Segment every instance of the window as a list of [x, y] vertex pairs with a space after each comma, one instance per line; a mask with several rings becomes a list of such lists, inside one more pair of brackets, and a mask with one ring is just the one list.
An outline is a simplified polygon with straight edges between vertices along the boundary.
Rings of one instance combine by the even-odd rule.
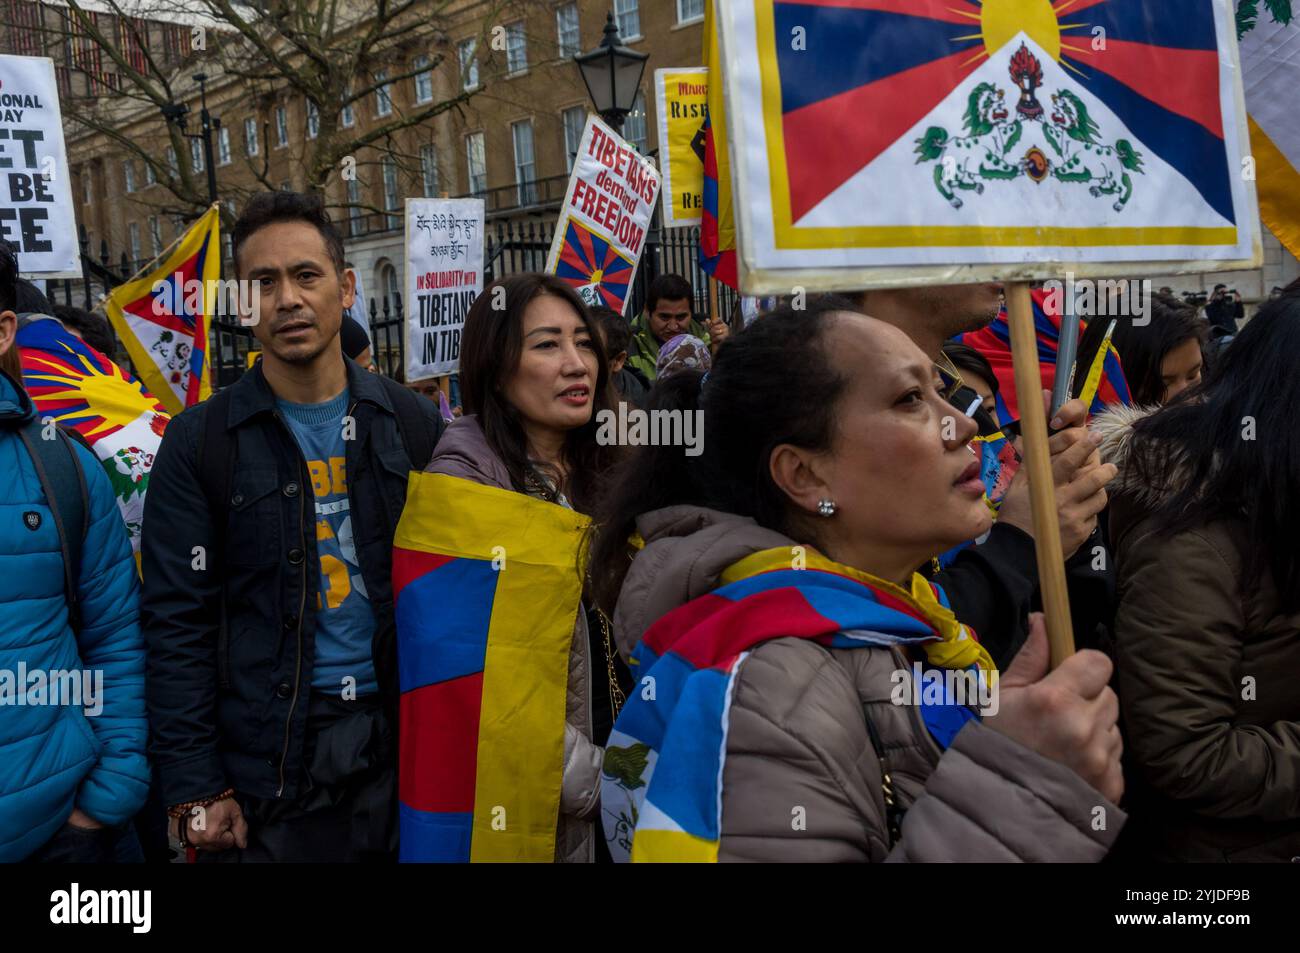
[[705, 0], [677, 0], [677, 15], [679, 24], [689, 22], [703, 18], [704, 14], [704, 4]]
[[176, 238], [182, 236], [185, 231], [185, 224], [182, 216], [174, 216], [172, 220], [173, 228], [173, 237]]
[[155, 258], [161, 255], [163, 246], [161, 228], [159, 220], [156, 216], [151, 216], [148, 220], [152, 253]]
[[614, 11], [620, 35], [623, 41], [639, 38], [641, 34], [639, 17], [638, 0], [614, 0]]
[[232, 159], [229, 130], [224, 124], [218, 131], [218, 166], [230, 165]]
[[415, 58], [413, 65], [415, 69], [422, 70], [414, 76], [415, 86], [415, 101], [419, 104], [427, 103], [433, 100], [433, 83], [432, 70], [428, 69], [429, 56], [421, 55]]
[[535, 171], [533, 140], [533, 128], [531, 119], [512, 124], [517, 192], [519, 206], [535, 204], [537, 200], [537, 191], [534, 183]]
[[173, 176], [178, 175], [179, 171], [178, 159], [177, 154], [173, 146], [169, 145], [166, 148], [166, 160], [169, 168]]
[[128, 226], [128, 233], [131, 259], [133, 263], [139, 263], [142, 258], [142, 253], [139, 224], [135, 222], [131, 222]]
[[277, 138], [276, 147], [281, 148], [287, 146], [288, 142], [287, 114], [285, 106], [278, 106], [275, 111], [275, 116], [276, 134]]
[[[384, 194], [384, 207], [386, 211], [393, 211], [399, 208], [399, 200], [396, 161], [390, 156], [385, 156], [381, 162]], [[387, 227], [391, 229], [399, 227], [400, 221], [396, 215], [388, 215], [387, 220]]]
[[134, 166], [132, 160], [124, 160], [123, 167], [125, 191], [129, 193], [135, 192], [135, 181]]
[[361, 198], [359, 181], [355, 177], [347, 180], [348, 215], [350, 227], [350, 234], [354, 236], [360, 234], [363, 212], [360, 206]]
[[374, 80], [377, 85], [375, 92], [376, 100], [376, 117], [384, 117], [392, 114], [391, 84], [387, 83], [387, 70], [381, 70], [374, 74]]
[[466, 136], [467, 150], [467, 160], [469, 193], [477, 195], [486, 191], [487, 179], [484, 140], [483, 132], [479, 132]]
[[464, 90], [471, 90], [477, 88], [479, 84], [478, 64], [476, 58], [476, 39], [470, 39], [461, 42], [458, 46], [459, 61], [462, 75], [462, 86]]
[[572, 57], [580, 52], [580, 39], [578, 7], [576, 2], [569, 2], [556, 9], [558, 55], [562, 58]]
[[439, 178], [438, 173], [436, 147], [431, 144], [423, 144], [420, 150], [420, 163], [422, 179], [423, 193], [424, 197], [436, 197], [439, 193]]
[[205, 170], [203, 146], [202, 140], [197, 139], [190, 139], [191, 153], [191, 162], [192, 170], [196, 172], [201, 172]]
[[506, 26], [506, 40], [507, 68], [509, 74], [517, 74], [526, 71], [528, 66], [526, 40], [523, 21], [517, 21]]
[[83, 168], [81, 173], [82, 191], [82, 198], [83, 204], [89, 204], [92, 200], [92, 189], [91, 172], [89, 168]]
[[586, 109], [582, 106], [574, 106], [563, 111], [562, 116], [566, 169], [571, 173], [586, 121]]
[[281, 191], [289, 192], [293, 190], [291, 180], [283, 180], [280, 186]]
[[[233, 261], [233, 232], [230, 230], [224, 230], [222, 237], [223, 243], [225, 247], [225, 255], [228, 260]], [[229, 215], [233, 218], [237, 218], [237, 212], [234, 200], [226, 200], [224, 204]]]
[[245, 151], [246, 156], [255, 156], [259, 154], [258, 131], [256, 118], [251, 117], [244, 120], [244, 129]]
[[623, 133], [624, 138], [642, 154], [646, 152], [647, 138], [646, 109], [644, 95], [639, 90], [633, 102], [633, 108], [626, 118]]
[[156, 175], [153, 163], [152, 162], [145, 162], [145, 183], [146, 187], [151, 186], [156, 184]]
[[[355, 116], [352, 102], [348, 101], [342, 108], [340, 112], [340, 123], [343, 128], [351, 128], [355, 122]], [[345, 99], [350, 99], [352, 95], [351, 83], [345, 91]]]
[[395, 265], [387, 263], [381, 268], [381, 285], [385, 297], [384, 304], [385, 314], [389, 313], [390, 306], [395, 312], [399, 293], [399, 287]]
[[306, 102], [306, 123], [307, 137], [314, 140], [319, 134], [319, 113], [318, 106], [309, 98]]

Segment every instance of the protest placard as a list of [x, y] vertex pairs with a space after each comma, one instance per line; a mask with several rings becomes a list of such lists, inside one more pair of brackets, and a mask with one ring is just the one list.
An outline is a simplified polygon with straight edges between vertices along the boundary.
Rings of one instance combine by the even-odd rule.
[[0, 238], [16, 247], [22, 272], [25, 277], [81, 277], [76, 226], [53, 61], [49, 58], [0, 55]]
[[654, 165], [598, 118], [590, 115], [584, 130], [545, 270], [571, 284], [590, 305], [605, 305], [621, 313], [625, 309], [660, 188], [660, 176]]
[[468, 310], [483, 287], [484, 202], [480, 199], [451, 199], [407, 198], [406, 203], [406, 381], [411, 382], [454, 373], [458, 369], [461, 335]]
[[705, 122], [707, 118], [708, 74], [707, 68], [656, 69], [655, 76], [659, 143], [662, 177], [663, 220], [666, 227], [700, 225], [703, 198], [705, 143]]
[[1155, 0], [1092, 0], [1084, 3], [926, 2], [909, 4], [871, 2], [847, 6], [741, 3], [719, 5], [743, 286], [746, 293], [788, 293], [792, 283], [829, 290], [974, 280], [1037, 280], [1057, 276], [1066, 262], [1078, 276], [1160, 274], [1256, 267], [1263, 256], [1231, 4], [1226, 0], [1170, 6]]

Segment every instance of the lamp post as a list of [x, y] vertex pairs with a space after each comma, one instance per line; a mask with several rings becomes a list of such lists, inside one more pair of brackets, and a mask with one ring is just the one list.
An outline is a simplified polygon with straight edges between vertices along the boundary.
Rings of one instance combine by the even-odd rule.
[[212, 116], [206, 106], [206, 95], [205, 84], [208, 78], [205, 73], [196, 73], [193, 78], [199, 85], [201, 101], [200, 119], [201, 131], [197, 135], [186, 132], [189, 104], [168, 103], [160, 108], [167, 122], [176, 122], [184, 138], [202, 140], [209, 202], [214, 204], [217, 200], [217, 188], [212, 141], [213, 130], [220, 130], [220, 119]]
[[574, 57], [596, 111], [606, 123], [621, 135], [625, 117], [631, 112], [643, 76], [648, 55], [623, 46], [612, 12], [609, 12], [602, 41], [597, 48]]

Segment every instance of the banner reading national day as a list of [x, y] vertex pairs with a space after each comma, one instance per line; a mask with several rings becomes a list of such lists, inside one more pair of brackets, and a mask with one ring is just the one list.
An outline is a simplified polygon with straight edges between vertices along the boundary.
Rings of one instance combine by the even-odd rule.
[[81, 277], [77, 233], [54, 66], [50, 58], [0, 55], [0, 239], [10, 242], [18, 253], [21, 270], [25, 277]]
[[590, 115], [582, 136], [545, 270], [572, 285], [590, 306], [602, 305], [624, 312], [660, 188], [660, 175], [653, 165], [601, 120]]
[[1049, 278], [1063, 261], [1076, 264], [1075, 273], [1104, 274], [1104, 266], [1125, 262], [1130, 273], [1165, 273], [1256, 266], [1262, 253], [1254, 181], [1244, 173], [1249, 149], [1233, 18], [1228, 0], [741, 0], [718, 6], [736, 191], [742, 279], [746, 292], [767, 293], [788, 286], [792, 277], [820, 276], [814, 287], [864, 287], [908, 278], [933, 281]]

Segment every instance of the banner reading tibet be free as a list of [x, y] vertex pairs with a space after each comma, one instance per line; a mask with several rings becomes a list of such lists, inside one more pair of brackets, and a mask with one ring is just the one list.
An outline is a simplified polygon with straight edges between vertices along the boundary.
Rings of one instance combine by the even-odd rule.
[[588, 116], [545, 270], [567, 282], [592, 306], [607, 306], [623, 314], [660, 189], [660, 175], [653, 165], [597, 117]]
[[0, 55], [0, 237], [17, 249], [21, 273], [26, 277], [80, 277], [76, 226], [53, 61], [49, 58]]

